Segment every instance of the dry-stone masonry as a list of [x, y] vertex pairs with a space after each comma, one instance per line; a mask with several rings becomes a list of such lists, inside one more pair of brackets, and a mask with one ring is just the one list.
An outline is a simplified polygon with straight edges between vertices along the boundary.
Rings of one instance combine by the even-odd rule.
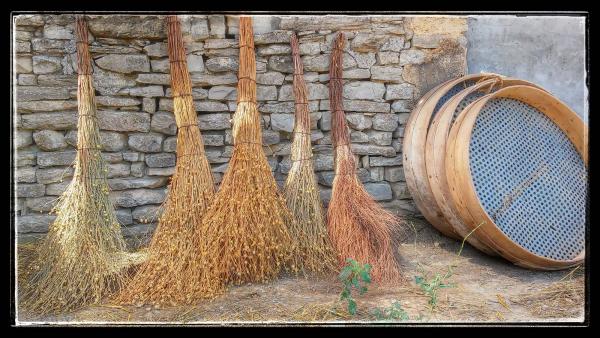
[[[283, 183], [290, 168], [290, 146], [294, 121], [293, 70], [289, 44], [290, 33], [296, 32], [299, 38], [310, 104], [315, 165], [324, 201], [328, 201], [334, 176], [328, 89], [331, 45], [337, 31], [344, 31], [348, 39], [344, 56], [344, 101], [360, 178], [374, 198], [387, 208], [401, 214], [418, 214], [407, 190], [402, 165], [402, 142], [404, 127], [410, 111], [422, 94], [440, 82], [464, 73], [466, 20], [460, 17], [326, 16], [261, 16], [254, 19], [257, 69], [257, 95], [262, 116], [264, 148], [278, 183]], [[164, 17], [153, 15], [91, 15], [89, 19], [91, 50], [104, 156], [109, 165], [111, 196], [126, 237], [136, 237], [151, 234], [175, 164], [176, 130], [171, 94]], [[14, 135], [18, 232], [25, 238], [46, 232], [54, 216], [47, 214], [66, 187], [73, 174], [72, 163], [75, 157], [77, 117], [76, 87], [77, 77], [73, 15], [20, 15], [15, 18], [14, 78], [16, 100]], [[217, 184], [221, 180], [232, 152], [231, 117], [236, 108], [238, 56], [238, 17], [223, 15], [195, 15], [181, 17], [199, 123]]]

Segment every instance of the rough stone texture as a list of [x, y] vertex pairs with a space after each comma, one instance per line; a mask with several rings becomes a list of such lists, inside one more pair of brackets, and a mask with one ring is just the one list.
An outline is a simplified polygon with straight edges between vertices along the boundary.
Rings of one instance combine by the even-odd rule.
[[42, 150], [47, 151], [60, 150], [64, 149], [68, 146], [65, 140], [64, 134], [60, 132], [49, 130], [44, 130], [40, 131], [33, 132], [33, 138], [37, 146]]
[[111, 54], [113, 55], [108, 55], [95, 60], [96, 64], [100, 67], [110, 71], [114, 71], [120, 73], [125, 73], [127, 74], [137, 72], [150, 72], [150, 63], [148, 57], [145, 55], [130, 55], [126, 54], [122, 55], [116, 54]]
[[271, 114], [271, 126], [274, 131], [284, 131], [290, 133], [293, 131], [294, 125], [294, 116], [289, 114]]
[[384, 85], [380, 83], [374, 83], [366, 81], [357, 81], [355, 82], [351, 82], [345, 85], [343, 89], [343, 97], [346, 99], [369, 100], [378, 100], [382, 99], [384, 94], [386, 90]]
[[160, 153], [158, 154], [149, 154], [145, 157], [145, 161], [148, 167], [155, 168], [153, 167], [158, 167], [162, 168], [167, 167], [171, 167], [175, 166], [176, 159], [176, 155], [172, 153]]
[[36, 74], [44, 74], [53, 73], [58, 71], [62, 69], [61, 62], [61, 58], [57, 57], [37, 55], [32, 57], [33, 65], [33, 72]]
[[25, 148], [33, 143], [32, 132], [27, 130], [19, 130], [17, 131], [16, 140], [16, 145], [17, 149]]
[[122, 190], [142, 188], [158, 188], [164, 186], [167, 180], [165, 177], [145, 177], [143, 178], [116, 178], [108, 180], [109, 185], [112, 190]]
[[153, 222], [158, 220], [161, 214], [162, 209], [160, 205], [145, 205], [134, 208], [132, 212], [132, 217], [135, 221], [144, 223], [147, 222]]
[[164, 136], [160, 134], [151, 132], [153, 133], [142, 133], [132, 134], [129, 136], [128, 143], [130, 149], [142, 152], [159, 152], [161, 149], [162, 143]]
[[377, 201], [385, 201], [393, 199], [392, 190], [389, 183], [385, 182], [378, 182], [376, 183], [366, 183], [365, 188], [373, 198]]
[[17, 231], [20, 233], [42, 233], [47, 232], [49, 224], [55, 220], [56, 216], [50, 215], [30, 215], [26, 216], [18, 217], [16, 224]]
[[377, 130], [386, 131], [393, 131], [396, 129], [397, 125], [398, 117], [394, 114], [376, 114], [374, 118], [373, 119], [373, 129]]
[[402, 84], [391, 84], [387, 86], [385, 98], [386, 100], [407, 99], [413, 99], [414, 88], [412, 85], [405, 83]]
[[98, 118], [101, 129], [117, 131], [134, 131], [147, 132], [150, 128], [150, 115], [145, 113], [139, 113], [115, 111], [102, 111], [98, 113]]
[[129, 208], [142, 205], [151, 204], [158, 204], [162, 203], [166, 194], [166, 189], [133, 189], [129, 190], [111, 192], [111, 199], [116, 207], [120, 207]]
[[161, 16], [149, 15], [93, 15], [88, 22], [89, 29], [92, 34], [97, 37], [118, 38], [132, 38], [155, 39], [162, 39], [166, 38], [166, 32], [164, 28], [164, 20]]
[[72, 177], [74, 171], [72, 167], [63, 167], [59, 168], [53, 167], [55, 168], [50, 168], [46, 169], [38, 168], [35, 172], [36, 179], [38, 183], [47, 184], [53, 183], [60, 182], [71, 177]]
[[61, 166], [70, 165], [74, 162], [76, 155], [76, 151], [61, 151], [57, 152], [39, 152], [37, 156], [37, 163], [39, 167], [44, 168], [42, 167]]
[[[333, 149], [331, 143], [331, 113], [329, 109], [329, 66], [332, 42], [337, 31], [343, 30], [348, 40], [343, 56], [344, 78], [344, 102], [360, 178], [374, 197], [396, 211], [405, 213], [409, 197], [403, 175], [401, 150], [403, 130], [410, 110], [422, 93], [443, 80], [460, 74], [458, 65], [464, 65], [466, 20], [439, 17], [365, 16], [323, 15], [314, 16], [256, 16], [254, 21], [257, 56], [257, 106], [262, 114], [264, 148], [277, 181], [283, 183], [291, 164], [289, 160], [294, 119], [293, 71], [289, 45], [292, 30], [299, 35], [309, 100], [315, 168], [325, 202], [330, 196], [333, 177]], [[173, 174], [176, 156], [176, 132], [163, 15], [89, 15], [90, 35], [103, 155], [109, 166], [111, 193], [124, 234], [137, 236], [154, 229], [155, 224], [139, 224], [163, 202], [169, 177]], [[72, 162], [75, 156], [77, 129], [77, 68], [72, 54], [75, 50], [72, 15], [18, 15], [15, 50], [16, 71], [15, 78], [17, 103], [14, 112], [17, 125], [14, 146], [18, 148], [16, 178], [22, 232], [45, 232], [52, 217], [39, 216], [38, 210], [46, 210], [67, 187], [73, 174]], [[237, 15], [182, 15], [182, 28], [186, 44], [188, 67], [191, 73], [194, 102], [207, 154], [218, 185], [232, 154], [231, 118], [236, 107], [238, 62]], [[442, 29], [444, 22], [452, 27], [447, 31]]]
[[237, 71], [239, 67], [239, 63], [238, 58], [230, 57], [217, 57], [208, 59], [206, 63], [206, 67], [209, 71], [214, 72], [218, 72]]

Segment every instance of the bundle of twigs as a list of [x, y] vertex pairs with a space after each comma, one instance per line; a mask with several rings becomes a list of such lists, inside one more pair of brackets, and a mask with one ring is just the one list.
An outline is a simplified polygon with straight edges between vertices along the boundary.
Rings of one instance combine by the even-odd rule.
[[88, 49], [88, 33], [86, 23], [82, 17], [78, 17], [76, 23], [78, 67], [78, 108], [79, 112], [77, 150], [74, 175], [72, 181], [52, 211], [57, 217], [50, 227], [47, 235], [38, 248], [31, 266], [27, 274], [27, 283], [23, 288], [23, 306], [35, 313], [44, 314], [70, 311], [87, 304], [99, 302], [103, 298], [121, 287], [128, 267], [135, 263], [139, 263], [144, 257], [139, 254], [130, 254], [125, 251], [126, 245], [109, 196], [109, 188], [107, 180], [107, 167], [101, 156], [101, 146], [92, 76], [91, 58]]
[[280, 271], [286, 261], [293, 246], [291, 237], [286, 227], [292, 216], [279, 192], [262, 147], [262, 137], [260, 119], [256, 101], [256, 71], [252, 22], [249, 17], [241, 17], [239, 23], [239, 46], [240, 50], [239, 67], [238, 99], [236, 112], [233, 117], [233, 133], [234, 149], [229, 164], [214, 202], [208, 211], [202, 226], [207, 230], [206, 240], [216, 244], [217, 254], [207, 258], [216, 262], [213, 269], [220, 280], [236, 284], [247, 282], [261, 282], [274, 278]]
[[371, 264], [373, 279], [382, 282], [386, 282], [394, 280], [400, 277], [393, 253], [392, 232], [398, 225], [398, 218], [377, 204], [365, 189], [357, 176], [355, 158], [351, 150], [349, 134], [343, 109], [342, 94], [343, 87], [342, 74], [342, 57], [345, 40], [343, 33], [339, 33], [334, 42], [330, 66], [330, 102], [332, 114], [332, 127], [335, 162], [335, 175], [333, 183], [332, 194], [328, 210], [328, 230], [333, 245], [337, 252], [340, 265], [345, 263], [346, 258], [353, 258], [358, 261]]
[[308, 272], [326, 273], [335, 268], [335, 255], [328, 236], [320, 195], [313, 167], [312, 156], [310, 118], [308, 107], [307, 92], [303, 76], [303, 65], [300, 57], [297, 37], [292, 34], [291, 45], [294, 67], [294, 76], [293, 81], [295, 100], [295, 123], [293, 141], [291, 147], [291, 159], [292, 165], [285, 183], [284, 192], [287, 204], [294, 217], [295, 221], [290, 224], [289, 229], [297, 244], [296, 251], [291, 257], [294, 265]]
[[222, 284], [215, 279], [207, 279], [207, 271], [213, 268], [200, 258], [204, 250], [208, 250], [202, 240], [203, 234], [201, 222], [214, 197], [214, 182], [210, 165], [206, 156], [194, 106], [190, 79], [180, 25], [177, 16], [167, 16], [168, 47], [175, 118], [178, 127], [177, 140], [177, 160], [175, 170], [171, 180], [163, 212], [149, 248], [149, 258], [119, 297], [119, 301], [126, 303], [148, 303], [174, 305], [179, 304], [188, 304], [201, 298], [214, 296], [222, 290]]

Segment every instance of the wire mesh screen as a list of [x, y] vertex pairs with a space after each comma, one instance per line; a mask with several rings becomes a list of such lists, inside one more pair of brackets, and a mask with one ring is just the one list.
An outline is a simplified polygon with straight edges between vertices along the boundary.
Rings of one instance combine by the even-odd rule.
[[512, 240], [531, 252], [543, 257], [559, 260], [571, 260], [584, 250], [585, 218], [588, 207], [587, 170], [581, 157], [566, 135], [546, 115], [524, 102], [506, 98], [491, 99], [480, 112], [474, 125], [470, 145], [470, 167], [476, 192], [485, 210], [497, 226]]
[[481, 91], [476, 91], [467, 95], [457, 106], [454, 113], [452, 121], [454, 121], [456, 118], [468, 105], [476, 100], [481, 97], [486, 95], [486, 93]]
[[437, 103], [432, 113], [432, 118], [429, 122], [433, 121], [433, 118], [437, 113], [442, 106], [455, 95], [457, 94], [464, 89], [475, 84], [477, 82], [473, 80], [468, 80], [459, 83], [452, 87], [448, 92], [443, 95]]

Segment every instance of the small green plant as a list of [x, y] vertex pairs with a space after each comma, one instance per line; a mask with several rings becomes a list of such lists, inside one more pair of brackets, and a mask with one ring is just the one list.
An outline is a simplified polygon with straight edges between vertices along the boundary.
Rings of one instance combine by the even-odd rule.
[[454, 287], [456, 284], [446, 283], [447, 279], [451, 277], [453, 273], [452, 269], [453, 268], [449, 267], [447, 272], [443, 276], [437, 273], [432, 279], [428, 280], [423, 276], [415, 276], [415, 282], [421, 289], [429, 298], [428, 305], [429, 303], [431, 310], [437, 306], [437, 294], [440, 289], [445, 288]]
[[394, 301], [390, 307], [386, 308], [375, 308], [372, 312], [373, 316], [378, 320], [400, 320], [402, 321], [410, 319], [408, 314], [402, 307], [399, 301]]
[[[459, 265], [455, 262], [447, 266], [447, 272], [443, 275], [436, 273], [434, 277], [428, 281], [425, 275], [421, 276], [415, 276], [415, 282], [421, 289], [429, 298], [428, 303], [432, 311], [437, 305], [437, 294], [439, 289], [446, 288], [454, 287], [455, 284], [446, 282], [453, 274], [453, 269]], [[474, 233], [474, 232], [486, 222], [482, 222], [472, 230], [464, 237], [459, 250], [457, 254], [457, 258], [460, 257], [464, 247], [464, 245], [468, 237]]]
[[338, 277], [343, 284], [343, 289], [340, 295], [340, 300], [346, 300], [348, 305], [347, 306], [348, 312], [354, 316], [356, 313], [356, 303], [352, 295], [352, 288], [358, 290], [360, 296], [367, 292], [367, 285], [371, 283], [371, 278], [370, 274], [371, 266], [370, 264], [364, 264], [359, 263], [352, 258], [348, 258], [346, 266], [343, 267]]

